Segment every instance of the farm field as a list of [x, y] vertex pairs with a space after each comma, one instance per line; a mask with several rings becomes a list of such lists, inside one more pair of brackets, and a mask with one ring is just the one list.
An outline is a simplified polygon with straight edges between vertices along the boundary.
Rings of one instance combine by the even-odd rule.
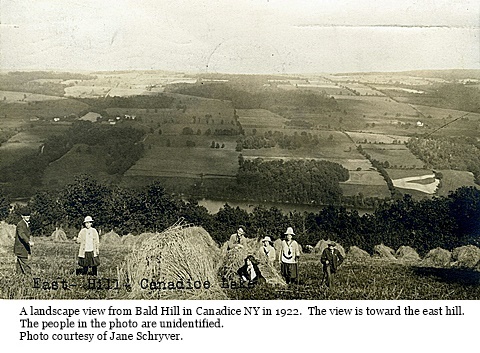
[[444, 170], [438, 170], [439, 173], [440, 171], [443, 175], [442, 181], [441, 188], [438, 189], [437, 196], [448, 196], [449, 193], [454, 191], [458, 189], [459, 187], [464, 186], [473, 186], [479, 189], [479, 186], [474, 183], [473, 173], [464, 171]]
[[408, 141], [409, 137], [405, 136], [378, 133], [358, 132], [347, 131], [346, 134], [349, 135], [356, 144], [374, 143], [381, 144], [393, 144], [395, 140], [397, 143], [403, 143]]
[[40, 147], [47, 137], [62, 133], [68, 126], [53, 124], [47, 124], [37, 125], [33, 128], [20, 132], [14, 135], [0, 146], [0, 167], [11, 165], [24, 156], [39, 152]]
[[267, 110], [263, 109], [237, 109], [238, 118], [244, 129], [247, 133], [251, 133], [251, 130], [255, 128], [270, 129], [283, 129], [287, 119], [284, 118]]
[[[238, 152], [229, 148], [219, 149], [210, 148], [206, 139], [202, 136], [200, 141], [202, 141], [206, 144], [202, 147], [187, 147], [177, 146], [165, 147], [158, 144], [152, 144], [152, 147], [146, 150], [145, 155], [133, 166], [125, 173], [125, 177], [136, 176], [169, 176], [200, 177], [201, 174], [212, 175], [221, 175], [234, 176], [238, 168]], [[220, 141], [220, 139], [212, 136], [209, 140], [215, 140]], [[192, 136], [190, 140], [195, 141], [196, 136]]]
[[355, 96], [351, 97], [335, 96], [335, 98], [339, 104], [341, 110], [346, 109], [349, 114], [353, 114], [357, 116], [365, 116], [369, 118], [382, 117], [380, 116], [386, 117], [397, 116], [398, 113], [400, 117], [416, 117], [417, 115], [416, 111], [406, 103], [398, 103], [387, 97]]
[[[273, 300], [280, 299], [322, 300], [480, 300], [480, 272], [466, 269], [421, 267], [419, 263], [411, 263], [372, 258], [361, 260], [347, 257], [336, 276], [334, 288], [329, 290], [321, 284], [322, 272], [318, 254], [305, 254], [299, 259], [300, 279], [297, 284], [285, 288], [272, 285], [263, 285], [250, 289], [246, 288], [225, 290], [230, 300], [261, 299]], [[0, 258], [0, 299], [121, 299], [132, 298], [129, 288], [122, 286], [122, 279], [118, 289], [88, 289], [88, 280], [94, 277], [75, 276], [76, 260], [79, 245], [72, 241], [56, 242], [44, 237], [37, 237], [32, 260], [32, 268], [34, 276], [46, 281], [64, 280], [69, 284], [76, 284], [68, 289], [48, 290], [34, 287], [32, 278], [19, 277], [14, 274], [15, 258], [9, 251]], [[121, 242], [101, 244], [101, 263], [97, 280], [118, 279], [118, 271], [132, 248]]]
[[402, 145], [376, 145], [368, 144], [366, 145], [362, 145], [363, 150], [371, 156], [371, 158], [383, 163], [388, 161], [389, 165], [394, 168], [406, 168], [410, 169], [423, 168], [425, 163], [414, 156], [406, 146]]
[[105, 152], [102, 148], [80, 144], [76, 144], [67, 153], [60, 158], [50, 164], [44, 172], [43, 185], [48, 189], [57, 189], [70, 183], [74, 180], [76, 176], [83, 174], [88, 174], [102, 182], [106, 182], [110, 181], [114, 178], [106, 173], [106, 156]]
[[0, 91], [0, 98], [3, 103], [21, 103], [25, 104], [29, 102], [43, 101], [50, 100], [62, 100], [66, 98], [62, 97], [49, 95], [36, 94], [23, 92], [7, 91]]

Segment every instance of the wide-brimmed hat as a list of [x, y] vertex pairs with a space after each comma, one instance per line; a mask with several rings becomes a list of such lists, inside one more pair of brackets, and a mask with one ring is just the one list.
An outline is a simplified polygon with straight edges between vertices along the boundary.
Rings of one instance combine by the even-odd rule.
[[265, 236], [261, 241], [263, 242], [267, 241], [271, 243], [272, 241], [270, 237], [269, 236]]
[[289, 235], [295, 235], [295, 234], [292, 227], [288, 227], [285, 233], [283, 234], [287, 235], [291, 234]]
[[245, 231], [243, 226], [239, 226], [237, 230], [237, 233], [241, 235], [246, 233], [245, 232]]
[[93, 222], [93, 218], [90, 216], [86, 216], [83, 223], [92, 222]]

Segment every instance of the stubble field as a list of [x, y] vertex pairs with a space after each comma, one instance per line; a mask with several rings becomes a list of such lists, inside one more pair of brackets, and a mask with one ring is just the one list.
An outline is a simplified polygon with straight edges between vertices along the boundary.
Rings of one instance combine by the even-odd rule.
[[[230, 289], [226, 290], [229, 299], [239, 299], [273, 300], [277, 299], [334, 300], [480, 300], [480, 271], [449, 268], [442, 269], [438, 268], [422, 267], [418, 264], [372, 258], [362, 260], [354, 259], [348, 256], [337, 274], [334, 288], [328, 289], [322, 282], [322, 270], [318, 254], [302, 254], [299, 266], [300, 277], [298, 283], [288, 286], [275, 286], [267, 284], [251, 288]], [[40, 237], [35, 239], [32, 261], [33, 277], [29, 278], [15, 275], [15, 258], [9, 249], [4, 248], [0, 258], [0, 299], [124, 299], [130, 296], [127, 288], [119, 281], [117, 287], [118, 273], [126, 255], [133, 249], [121, 243], [101, 245], [101, 263], [98, 277], [75, 275], [78, 245], [72, 241], [55, 242], [47, 238]], [[58, 289], [52, 289], [52, 283], [58, 283]], [[62, 281], [67, 284], [68, 289], [62, 289]], [[39, 278], [36, 283], [32, 278]]]

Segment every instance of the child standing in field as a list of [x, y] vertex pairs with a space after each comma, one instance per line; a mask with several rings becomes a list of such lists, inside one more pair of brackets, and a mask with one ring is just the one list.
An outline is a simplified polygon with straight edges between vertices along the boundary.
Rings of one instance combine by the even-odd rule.
[[287, 284], [294, 283], [298, 278], [298, 260], [300, 256], [300, 249], [298, 243], [292, 238], [295, 234], [292, 227], [288, 227], [285, 233], [286, 239], [282, 240], [281, 251], [279, 256], [279, 260], [281, 268], [281, 273], [285, 280]]
[[97, 268], [100, 264], [99, 255], [99, 237], [98, 233], [96, 229], [92, 227], [93, 220], [91, 216], [87, 216], [84, 220], [84, 226], [79, 233], [77, 239], [77, 243], [80, 243], [80, 246], [78, 256], [78, 263], [82, 268], [82, 274], [86, 275], [90, 266], [92, 269], [92, 275], [97, 276]]

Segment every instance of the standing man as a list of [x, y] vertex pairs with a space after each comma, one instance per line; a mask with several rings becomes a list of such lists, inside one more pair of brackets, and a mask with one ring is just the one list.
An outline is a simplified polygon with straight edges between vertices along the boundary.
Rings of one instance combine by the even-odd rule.
[[285, 280], [287, 284], [293, 283], [297, 280], [298, 282], [298, 262], [300, 255], [300, 249], [298, 243], [292, 238], [295, 234], [292, 227], [288, 227], [286, 232], [284, 234], [286, 239], [282, 240], [281, 251], [279, 256], [279, 260], [281, 268], [281, 273]]
[[237, 228], [237, 232], [231, 235], [229, 240], [228, 243], [227, 250], [231, 250], [231, 249], [239, 247], [242, 248], [247, 246], [247, 241], [245, 235], [245, 227], [241, 225]]
[[16, 268], [16, 273], [24, 275], [31, 275], [31, 268], [30, 264], [31, 248], [34, 244], [30, 239], [31, 235], [30, 226], [30, 211], [26, 208], [22, 208], [20, 212], [22, 219], [16, 226], [16, 232], [14, 246], [14, 253], [17, 257]]
[[343, 261], [344, 259], [340, 252], [335, 248], [335, 242], [329, 242], [327, 248], [324, 249], [321, 256], [321, 262], [323, 265], [323, 271], [322, 284], [324, 279], [326, 280], [327, 287], [332, 288], [333, 284], [334, 275]]

